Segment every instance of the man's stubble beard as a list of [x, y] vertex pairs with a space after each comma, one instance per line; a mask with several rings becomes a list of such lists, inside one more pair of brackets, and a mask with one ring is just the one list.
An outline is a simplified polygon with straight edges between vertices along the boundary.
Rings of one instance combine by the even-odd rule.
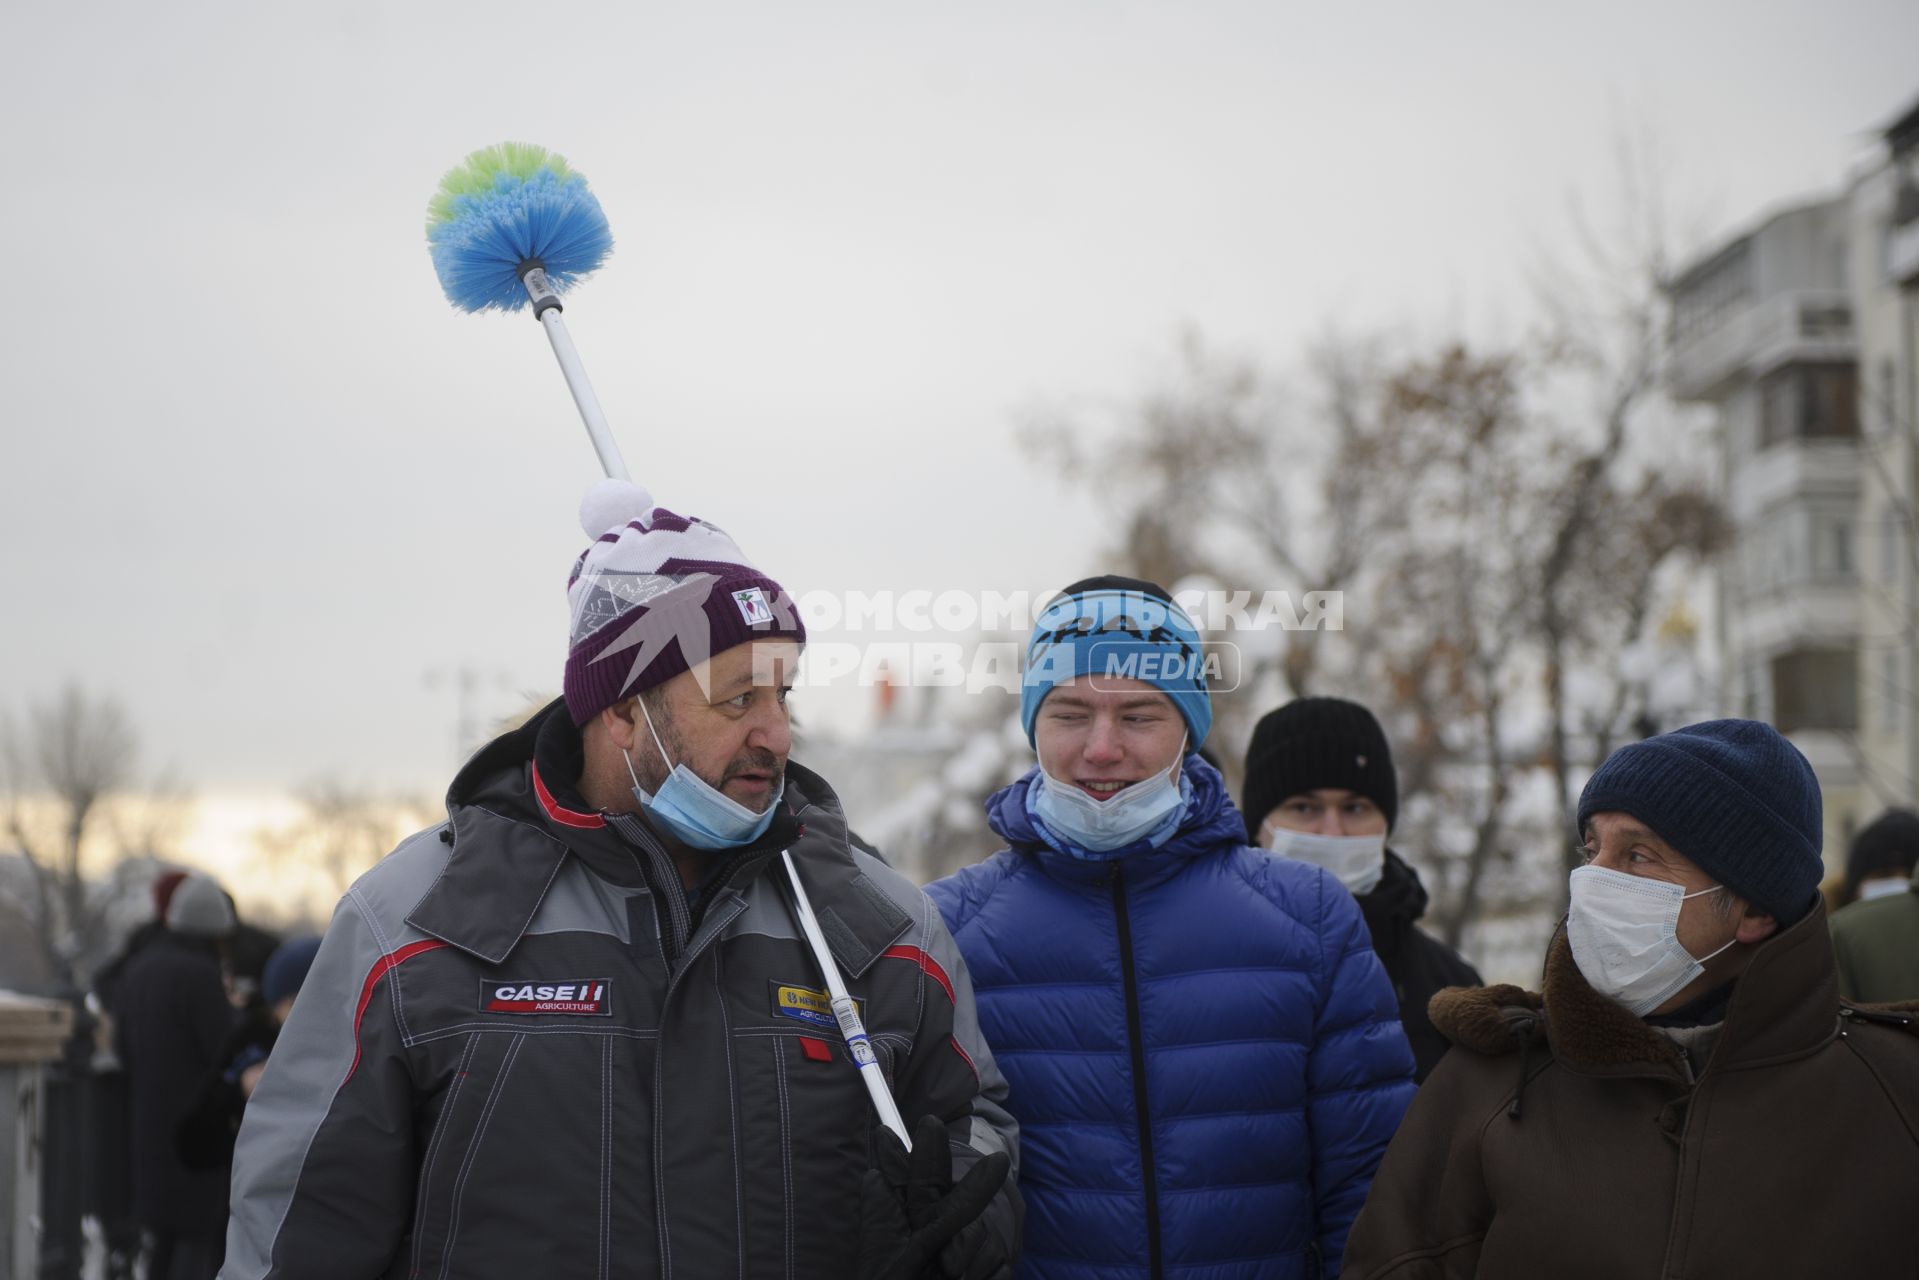
[[[649, 794], [656, 794], [669, 776], [674, 764], [683, 763], [705, 783], [724, 794], [724, 783], [747, 771], [769, 772], [773, 778], [773, 785], [765, 799], [768, 804], [779, 790], [784, 774], [784, 764], [774, 753], [761, 749], [749, 749], [729, 762], [719, 778], [707, 777], [691, 764], [674, 717], [664, 705], [656, 706], [650, 703], [647, 707], [653, 729], [671, 760], [662, 760], [658, 747], [645, 753], [644, 761], [636, 762], [635, 771]], [[766, 806], [738, 800], [752, 811], [763, 813]], [[645, 745], [653, 746], [650, 736]]]

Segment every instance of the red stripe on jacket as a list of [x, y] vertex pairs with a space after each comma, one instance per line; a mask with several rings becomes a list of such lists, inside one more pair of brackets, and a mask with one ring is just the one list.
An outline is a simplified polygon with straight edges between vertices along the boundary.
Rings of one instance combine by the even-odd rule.
[[[952, 982], [940, 964], [921, 948], [907, 945], [895, 945], [883, 952], [881, 958], [905, 959], [916, 963], [923, 972], [935, 980], [956, 1005], [956, 999]], [[950, 1038], [951, 1046], [978, 1078], [978, 1068], [955, 1036]]]
[[956, 1002], [953, 985], [943, 968], [923, 949], [907, 945], [895, 945], [883, 952], [880, 958], [906, 959], [914, 962], [928, 975], [935, 979], [945, 992], [950, 1001]]
[[536, 764], [531, 766], [531, 774], [536, 796], [543, 810], [550, 819], [562, 825], [576, 828], [591, 829], [603, 828], [606, 824], [605, 816], [597, 814], [587, 814], [567, 809], [559, 805], [545, 785]]
[[364, 1015], [372, 999], [375, 988], [385, 974], [416, 955], [447, 946], [445, 942], [438, 940], [425, 940], [413, 943], [380, 957], [369, 970], [355, 1010], [354, 1023], [355, 1057], [341, 1087], [354, 1076], [361, 1058], [360, 1029]]

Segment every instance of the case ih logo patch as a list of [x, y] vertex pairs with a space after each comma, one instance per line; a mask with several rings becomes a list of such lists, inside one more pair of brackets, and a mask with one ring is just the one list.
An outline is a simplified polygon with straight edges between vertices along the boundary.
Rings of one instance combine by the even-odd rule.
[[608, 996], [609, 982], [604, 979], [572, 979], [552, 982], [495, 981], [482, 983], [481, 1012], [497, 1014], [547, 1015], [552, 1014], [610, 1016]]

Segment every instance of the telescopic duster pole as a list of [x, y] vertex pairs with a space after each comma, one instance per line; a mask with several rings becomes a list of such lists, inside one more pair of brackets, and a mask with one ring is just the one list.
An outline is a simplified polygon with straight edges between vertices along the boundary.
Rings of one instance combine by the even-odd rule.
[[535, 317], [541, 321], [605, 474], [611, 479], [631, 480], [618, 446], [563, 319], [563, 303], [548, 279], [543, 264], [536, 259], [523, 265], [521, 282], [532, 302]]

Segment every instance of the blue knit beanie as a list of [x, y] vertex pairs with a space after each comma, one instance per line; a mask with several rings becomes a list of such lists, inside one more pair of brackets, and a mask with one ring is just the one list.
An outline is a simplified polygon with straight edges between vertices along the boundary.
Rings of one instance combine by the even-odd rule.
[[261, 982], [262, 995], [268, 1005], [275, 1005], [285, 998], [297, 995], [320, 948], [321, 940], [318, 936], [308, 935], [288, 939], [276, 949], [266, 963]]
[[1074, 582], [1040, 614], [1029, 642], [1022, 679], [1021, 720], [1030, 744], [1041, 703], [1054, 687], [1080, 675], [1143, 680], [1168, 694], [1186, 723], [1190, 737], [1187, 750], [1196, 751], [1206, 739], [1212, 720], [1201, 637], [1190, 617], [1163, 588], [1147, 581], [1110, 575]]
[[1799, 920], [1812, 907], [1822, 875], [1822, 800], [1818, 782], [1806, 758], [1770, 725], [1750, 720], [1726, 719], [1700, 723], [1624, 746], [1611, 754], [1589, 780], [1578, 803], [1577, 822], [1582, 833], [1591, 815], [1618, 810], [1637, 818], [1702, 870], [1784, 926]]

